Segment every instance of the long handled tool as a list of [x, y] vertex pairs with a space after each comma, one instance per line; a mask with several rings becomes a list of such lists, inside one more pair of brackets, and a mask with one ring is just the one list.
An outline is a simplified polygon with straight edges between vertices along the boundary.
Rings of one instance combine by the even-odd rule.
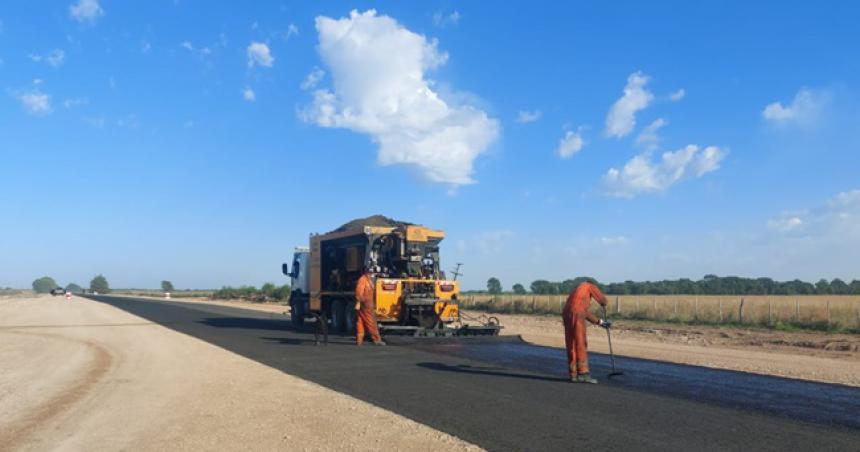
[[[607, 332], [608, 344], [612, 370], [608, 375], [608, 377], [611, 377], [623, 375], [623, 372], [618, 371], [616, 368], [613, 350], [612, 348], [610, 328], [605, 328]], [[606, 311], [606, 307], [604, 306], [602, 307], [603, 313], [603, 318], [605, 322], [607, 317]]]

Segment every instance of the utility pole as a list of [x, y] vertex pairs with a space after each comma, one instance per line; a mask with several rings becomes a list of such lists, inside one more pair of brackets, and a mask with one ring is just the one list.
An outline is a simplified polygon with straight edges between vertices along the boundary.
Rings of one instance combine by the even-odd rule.
[[456, 281], [458, 277], [462, 275], [463, 274], [459, 272], [460, 268], [463, 264], [461, 263], [457, 263], [456, 265], [456, 269], [452, 272], [454, 276], [453, 280]]

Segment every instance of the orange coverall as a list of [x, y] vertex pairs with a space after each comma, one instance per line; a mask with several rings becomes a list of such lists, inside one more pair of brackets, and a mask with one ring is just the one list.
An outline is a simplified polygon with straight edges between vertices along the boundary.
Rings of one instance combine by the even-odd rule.
[[575, 377], [579, 374], [589, 373], [587, 353], [586, 320], [594, 324], [598, 324], [598, 318], [588, 311], [589, 304], [592, 298], [602, 305], [606, 305], [607, 299], [597, 286], [588, 282], [583, 282], [571, 292], [563, 309], [562, 317], [565, 330], [565, 340], [570, 376]]
[[356, 288], [355, 295], [358, 305], [356, 320], [356, 340], [359, 345], [364, 342], [365, 332], [369, 333], [373, 342], [378, 344], [381, 340], [378, 330], [375, 312], [374, 293], [374, 289], [369, 275], [365, 274], [359, 278]]

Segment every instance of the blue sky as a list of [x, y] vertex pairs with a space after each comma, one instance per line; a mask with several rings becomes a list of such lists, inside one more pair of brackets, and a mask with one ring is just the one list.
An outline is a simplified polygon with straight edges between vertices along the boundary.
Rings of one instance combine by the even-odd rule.
[[603, 2], [599, 5], [552, 2], [332, 2], [305, 4], [260, 1], [245, 5], [184, 0], [139, 2], [80, 0], [33, 2], [12, 0], [0, 7], [0, 286], [25, 287], [45, 273], [64, 283], [86, 284], [93, 275], [104, 272], [114, 287], [155, 287], [166, 278], [182, 289], [284, 281], [278, 267], [311, 232], [325, 232], [352, 218], [378, 213], [447, 230], [442, 266], [463, 262], [465, 287], [477, 288], [496, 275], [507, 289], [514, 283], [589, 275], [605, 281], [700, 277], [708, 273], [790, 279], [859, 278], [856, 255], [860, 247], [860, 51], [860, 7], [854, 3], [762, 2]]

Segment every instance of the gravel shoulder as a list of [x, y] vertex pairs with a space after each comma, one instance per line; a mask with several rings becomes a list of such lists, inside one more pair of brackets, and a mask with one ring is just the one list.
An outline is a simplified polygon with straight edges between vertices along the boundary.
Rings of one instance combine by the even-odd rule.
[[201, 450], [381, 450], [480, 450], [474, 445], [359, 400], [275, 370], [212, 345], [149, 322], [107, 305], [76, 297], [69, 302], [58, 296], [0, 298], [0, 401], [0, 450]]
[[[615, 323], [612, 332], [614, 353], [624, 356], [815, 381], [843, 384], [860, 387], [860, 335], [834, 334], [819, 332], [787, 332], [704, 326], [675, 325], [643, 321], [622, 320]], [[521, 335], [527, 342], [552, 347], [564, 347], [564, 334], [560, 319], [555, 316], [491, 314], [501, 320], [504, 335]], [[197, 299], [182, 299], [177, 301], [222, 305], [287, 315], [290, 309], [285, 305]], [[589, 330], [589, 349], [599, 353], [609, 353], [605, 330], [592, 326]], [[482, 316], [480, 312], [467, 312], [472, 317]]]

